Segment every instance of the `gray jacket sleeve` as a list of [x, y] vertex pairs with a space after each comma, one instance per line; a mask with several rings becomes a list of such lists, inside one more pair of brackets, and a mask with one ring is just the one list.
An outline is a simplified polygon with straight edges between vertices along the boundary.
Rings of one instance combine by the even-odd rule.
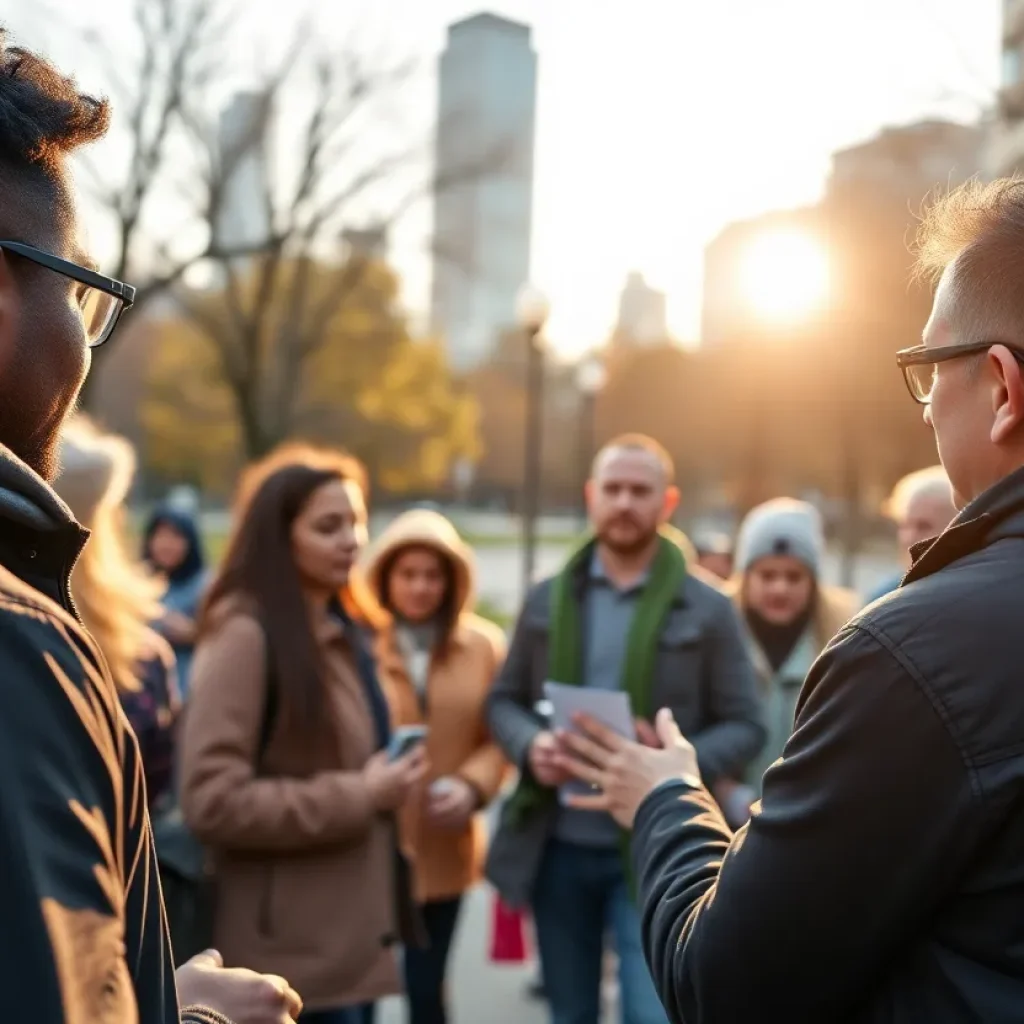
[[520, 769], [524, 767], [530, 746], [537, 734], [543, 730], [543, 725], [533, 710], [533, 690], [531, 674], [534, 657], [535, 637], [527, 624], [531, 611], [539, 601], [540, 589], [536, 586], [528, 595], [516, 624], [505, 661], [488, 697], [487, 718], [492, 737], [512, 763]]
[[715, 606], [710, 627], [705, 639], [708, 649], [703, 682], [711, 724], [697, 735], [688, 737], [696, 749], [703, 779], [709, 786], [722, 776], [738, 778], [763, 747], [767, 737], [764, 720], [764, 710], [754, 668], [747, 653], [736, 612], [726, 596], [716, 592], [713, 596]]

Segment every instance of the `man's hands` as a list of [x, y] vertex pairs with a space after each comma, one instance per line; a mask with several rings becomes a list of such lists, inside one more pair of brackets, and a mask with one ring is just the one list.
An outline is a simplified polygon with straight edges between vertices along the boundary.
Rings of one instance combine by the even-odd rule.
[[560, 747], [554, 733], [546, 730], [537, 734], [530, 746], [528, 756], [528, 766], [535, 780], [542, 785], [553, 788], [560, 786], [572, 778], [559, 761]]
[[657, 714], [654, 731], [661, 746], [657, 748], [625, 739], [588, 716], [578, 716], [575, 722], [580, 732], [561, 732], [557, 738], [556, 770], [591, 784], [596, 792], [592, 794], [571, 794], [567, 805], [580, 809], [609, 812], [623, 828], [631, 829], [638, 808], [649, 793], [663, 782], [684, 777], [699, 783], [699, 770], [695, 749], [681, 734], [670, 711], [662, 708]]
[[477, 792], [467, 781], [455, 776], [448, 776], [437, 780], [429, 789], [426, 809], [428, 818], [433, 825], [442, 828], [456, 830], [464, 828], [479, 808], [480, 800]]
[[423, 780], [429, 768], [425, 749], [422, 744], [394, 762], [389, 761], [386, 750], [376, 753], [368, 761], [362, 771], [375, 808], [379, 811], [394, 811], [407, 800], [416, 786]]
[[178, 969], [175, 974], [179, 1003], [183, 1009], [192, 1006], [201, 1006], [217, 1012], [235, 1024], [294, 1024], [302, 1010], [302, 1000], [283, 978], [272, 975], [264, 975], [242, 968], [225, 969], [219, 952], [211, 950], [194, 957]]

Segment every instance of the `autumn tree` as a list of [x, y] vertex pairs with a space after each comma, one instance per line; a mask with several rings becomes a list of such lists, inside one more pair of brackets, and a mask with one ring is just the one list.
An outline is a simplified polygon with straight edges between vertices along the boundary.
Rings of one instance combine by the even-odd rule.
[[[259, 68], [247, 41], [243, 9], [231, 0], [132, 0], [132, 17], [113, 35], [86, 22], [62, 19], [67, 31], [99, 60], [116, 115], [111, 143], [85, 168], [94, 196], [112, 226], [115, 245], [110, 272], [137, 285], [137, 308], [179, 286], [196, 266], [224, 281], [231, 317], [216, 319], [217, 327], [233, 333], [237, 359], [250, 360], [243, 372], [255, 390], [265, 386], [256, 352], [265, 346], [266, 327], [260, 322], [267, 308], [293, 312], [305, 301], [312, 264], [340, 264], [342, 235], [355, 219], [370, 219], [383, 235], [424, 197], [502, 168], [511, 150], [511, 141], [477, 153], [440, 179], [430, 171], [431, 130], [411, 130], [397, 112], [403, 96], [417, 86], [417, 67], [411, 61], [387, 59], [353, 39], [338, 49], [327, 44], [314, 19], [305, 20], [277, 42], [280, 55]], [[267, 230], [235, 234], [222, 229], [241, 166], [259, 162], [262, 189], [246, 219], [265, 223]], [[227, 97], [246, 81], [254, 112], [227, 144], [219, 120]], [[290, 327], [293, 344], [276, 346], [287, 382], [303, 376], [303, 365], [320, 343], [309, 334], [298, 340]], [[254, 453], [274, 434], [273, 426], [242, 423], [242, 433]], [[332, 290], [339, 303], [358, 282], [346, 264]], [[215, 323], [201, 303], [198, 321], [210, 329]], [[247, 277], [253, 260], [260, 265], [259, 285]], [[466, 255], [446, 250], [440, 257], [461, 261]], [[118, 358], [115, 349], [103, 353], [105, 363]], [[302, 314], [301, 323], [308, 325], [318, 317]]]
[[[186, 479], [207, 489], [220, 490], [243, 462], [294, 436], [344, 446], [365, 460], [377, 485], [394, 492], [441, 486], [454, 459], [478, 456], [476, 405], [451, 379], [440, 344], [412, 339], [397, 304], [397, 278], [381, 263], [354, 256], [339, 265], [287, 261], [277, 269], [284, 282], [304, 273], [305, 300], [294, 309], [284, 303], [295, 285], [279, 290], [278, 304], [263, 309], [257, 330], [250, 336], [234, 318], [262, 285], [266, 269], [258, 259], [227, 288], [190, 297], [187, 314], [163, 322], [144, 412], [150, 463], [166, 479]], [[303, 359], [296, 359], [298, 345], [303, 344]], [[341, 302], [336, 291], [341, 283], [345, 285]]]

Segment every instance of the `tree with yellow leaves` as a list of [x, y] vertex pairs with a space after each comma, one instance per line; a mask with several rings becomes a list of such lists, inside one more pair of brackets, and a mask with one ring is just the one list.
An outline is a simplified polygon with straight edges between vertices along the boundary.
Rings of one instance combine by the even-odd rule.
[[398, 280], [383, 263], [354, 254], [336, 265], [308, 257], [252, 260], [246, 268], [234, 267], [223, 288], [186, 298], [180, 317], [164, 322], [153, 363], [143, 416], [150, 467], [164, 479], [184, 480], [221, 493], [241, 465], [266, 453], [283, 440], [296, 437], [343, 446], [364, 459], [375, 482], [392, 492], [443, 486], [455, 459], [476, 459], [479, 448], [476, 403], [452, 381], [439, 343], [413, 340], [397, 303]]

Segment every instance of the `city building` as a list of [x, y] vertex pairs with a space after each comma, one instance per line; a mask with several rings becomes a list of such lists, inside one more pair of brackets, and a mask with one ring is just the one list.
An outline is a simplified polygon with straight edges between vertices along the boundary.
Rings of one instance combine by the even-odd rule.
[[620, 296], [618, 317], [614, 334], [615, 341], [622, 344], [654, 344], [664, 342], [668, 337], [666, 314], [666, 298], [664, 293], [649, 286], [641, 273], [632, 272], [628, 276]]
[[861, 209], [867, 197], [883, 200], [889, 209], [906, 215], [891, 224], [899, 236], [912, 231], [913, 214], [932, 191], [960, 184], [983, 170], [986, 125], [969, 125], [943, 120], [930, 120], [884, 129], [873, 137], [834, 153], [822, 203], [799, 209], [773, 212], [726, 226], [705, 248], [701, 340], [702, 346], [713, 347], [729, 342], [743, 342], [759, 324], [743, 292], [741, 264], [753, 240], [773, 232], [792, 232], [817, 238], [825, 248], [835, 248], [837, 217], [843, 209]]
[[834, 153], [832, 159], [832, 171], [828, 185], [829, 193], [840, 192], [848, 183], [860, 188], [872, 187], [905, 197], [913, 203], [918, 203], [933, 189], [954, 187], [984, 170], [986, 126], [934, 119], [884, 129], [870, 139]]
[[220, 163], [224, 179], [223, 199], [214, 224], [214, 237], [221, 252], [260, 246], [269, 238], [271, 231], [265, 149], [266, 132], [270, 115], [268, 93], [248, 91], [235, 94], [220, 116], [218, 138]]
[[437, 184], [434, 202], [434, 267], [431, 304], [432, 329], [446, 339], [451, 365], [464, 371], [486, 360], [503, 328], [513, 323], [516, 293], [530, 275], [537, 64], [529, 26], [483, 12], [450, 25], [439, 65], [439, 106], [436, 145]]
[[755, 311], [751, 309], [748, 297], [744, 292], [743, 266], [752, 243], [768, 234], [778, 232], [821, 232], [820, 213], [816, 206], [791, 210], [775, 211], [727, 225], [705, 248], [701, 322], [701, 347], [714, 348], [731, 343], [744, 343], [758, 323]]
[[986, 168], [991, 176], [999, 177], [1024, 168], [1024, 0], [1003, 0], [1002, 55], [1002, 72], [998, 106], [989, 139]]

